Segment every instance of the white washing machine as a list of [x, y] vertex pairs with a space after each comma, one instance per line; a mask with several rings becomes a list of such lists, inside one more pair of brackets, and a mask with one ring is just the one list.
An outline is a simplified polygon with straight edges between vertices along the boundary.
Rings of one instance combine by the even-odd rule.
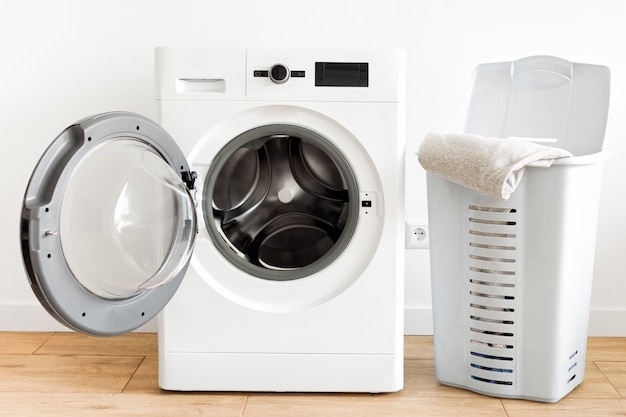
[[404, 183], [404, 53], [386, 50], [211, 50], [159, 48], [156, 52], [156, 86], [160, 109], [160, 126], [137, 114], [119, 112], [89, 117], [66, 129], [50, 146], [35, 169], [25, 195], [21, 229], [24, 260], [32, 288], [49, 312], [68, 327], [88, 334], [110, 336], [132, 331], [162, 310], [159, 319], [159, 385], [167, 390], [394, 392], [403, 387]]

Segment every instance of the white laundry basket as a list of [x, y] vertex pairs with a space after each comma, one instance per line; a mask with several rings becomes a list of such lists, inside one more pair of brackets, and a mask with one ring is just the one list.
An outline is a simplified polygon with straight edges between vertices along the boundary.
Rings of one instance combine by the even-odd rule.
[[552, 57], [532, 57], [512, 62], [478, 66], [464, 131], [489, 136], [557, 139], [552, 145], [568, 149], [575, 157], [556, 160], [551, 168], [527, 168], [520, 184], [509, 200], [502, 201], [449, 182], [434, 174], [427, 173], [436, 374], [441, 383], [493, 396], [556, 402], [581, 383], [584, 377], [588, 322], [602, 166], [607, 154], [602, 148], [608, 110], [609, 72], [606, 67], [573, 63]]

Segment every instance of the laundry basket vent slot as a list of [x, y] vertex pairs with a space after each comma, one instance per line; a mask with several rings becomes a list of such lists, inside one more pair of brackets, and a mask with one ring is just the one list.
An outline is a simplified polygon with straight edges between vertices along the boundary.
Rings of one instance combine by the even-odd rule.
[[508, 271], [491, 269], [472, 267], [470, 267], [470, 270], [476, 272], [487, 274], [508, 275], [515, 275], [515, 271]]
[[509, 332], [500, 332], [496, 331], [486, 330], [475, 328], [471, 327], [473, 328], [470, 328], [470, 331], [487, 335], [498, 336], [509, 337], [513, 337], [514, 335], [513, 333]]
[[510, 373], [514, 372], [513, 371], [512, 369], [488, 367], [472, 363], [471, 365], [474, 369], [475, 368], [491, 372]]
[[473, 344], [491, 348], [504, 349], [513, 349], [514, 347], [513, 345], [507, 344], [501, 344], [497, 343], [485, 342], [473, 339], [470, 339], [470, 343]]
[[506, 385], [512, 385], [514, 384], [510, 381], [493, 380], [479, 377], [473, 375], [470, 377], [474, 380], [491, 384]]
[[481, 297], [495, 299], [512, 300], [516, 299], [512, 296], [503, 295], [495, 294], [490, 294], [482, 293], [474, 291], [470, 291], [470, 295]]
[[507, 312], [514, 312], [515, 310], [514, 308], [500, 307], [489, 306], [472, 303], [470, 303], [470, 307], [480, 309], [492, 311]]
[[481, 353], [472, 351], [470, 355], [474, 356], [487, 359], [503, 361], [513, 361], [513, 357], [505, 356], [499, 356], [483, 354]]
[[492, 282], [473, 279], [470, 279], [470, 282], [474, 284], [480, 285], [491, 286], [509, 288], [511, 288], [515, 287], [515, 284], [509, 283]]
[[470, 315], [470, 319], [478, 321], [486, 322], [491, 323], [503, 324], [510, 325], [514, 324], [514, 321], [510, 320], [500, 320], [487, 318], [476, 316]]
[[516, 222], [508, 221], [491, 220], [475, 218], [470, 218], [469, 221], [475, 223], [498, 225], [511, 226], [516, 225]]
[[489, 207], [472, 205], [468, 205], [471, 210], [480, 211], [490, 212], [507, 213], [516, 213], [517, 209], [513, 208], [509, 208]]
[[514, 263], [515, 263], [515, 259], [507, 258], [501, 258], [482, 256], [474, 255], [470, 255], [471, 260], [472, 259], [490, 262]]
[[482, 231], [475, 230], [471, 230], [468, 232], [472, 235], [491, 237], [510, 238], [515, 238], [516, 236], [515, 234], [505, 233], [486, 232]]
[[[480, 248], [484, 249], [505, 250], [514, 250], [517, 248], [514, 246], [494, 245], [477, 243], [475, 242], [470, 242], [470, 247]], [[470, 231], [470, 234], [478, 234], [476, 233], [471, 233], [475, 231]], [[508, 236], [499, 236], [502, 237], [510, 237]]]

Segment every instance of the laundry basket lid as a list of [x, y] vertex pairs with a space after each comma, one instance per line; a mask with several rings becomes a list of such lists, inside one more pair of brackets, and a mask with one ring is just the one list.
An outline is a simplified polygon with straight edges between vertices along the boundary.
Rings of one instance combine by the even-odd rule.
[[515, 137], [549, 139], [546, 144], [566, 149], [576, 156], [598, 152], [602, 150], [608, 112], [610, 85], [610, 73], [607, 67], [589, 64], [573, 63], [553, 56], [532, 56], [515, 61], [483, 64], [477, 67], [465, 121], [465, 132], [495, 137]]

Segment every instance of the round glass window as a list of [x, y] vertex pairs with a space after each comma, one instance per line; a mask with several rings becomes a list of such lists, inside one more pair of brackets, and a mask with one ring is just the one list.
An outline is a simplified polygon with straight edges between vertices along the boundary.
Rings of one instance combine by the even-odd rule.
[[196, 222], [194, 202], [181, 178], [155, 150], [147, 144], [131, 138], [118, 138], [96, 145], [73, 169], [63, 198], [60, 215], [60, 237], [62, 250], [68, 266], [76, 280], [91, 293], [107, 299], [121, 299], [133, 296], [144, 290], [164, 284], [173, 278], [184, 268], [193, 247]]
[[292, 280], [310, 275], [324, 268], [336, 259], [349, 242], [357, 224], [359, 195], [356, 179], [347, 160], [333, 144], [313, 131], [292, 125], [269, 125], [252, 129], [234, 138], [217, 155], [208, 172], [203, 190], [203, 208], [205, 223], [214, 243], [223, 255], [239, 268], [258, 277], [271, 280]]

